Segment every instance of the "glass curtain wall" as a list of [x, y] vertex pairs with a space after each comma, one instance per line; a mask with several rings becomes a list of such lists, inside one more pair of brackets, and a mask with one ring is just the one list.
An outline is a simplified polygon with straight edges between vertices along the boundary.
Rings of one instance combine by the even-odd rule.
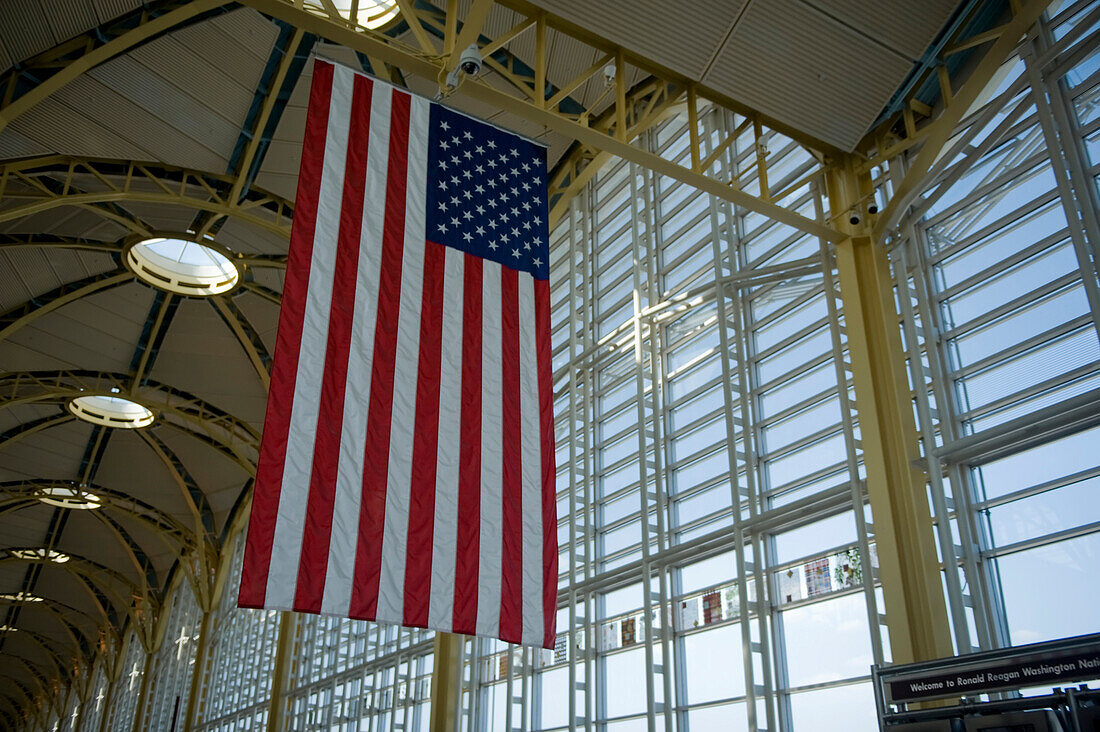
[[[884, 656], [874, 575], [874, 542], [865, 518], [858, 435], [845, 363], [846, 347], [831, 254], [818, 240], [625, 162], [603, 167], [552, 235], [553, 334], [556, 388], [560, 593], [558, 646], [552, 651], [530, 651], [485, 641], [471, 642], [464, 709], [469, 728], [492, 730], [821, 729], [822, 718], [844, 730], [875, 728], [868, 666]], [[716, 155], [714, 174], [756, 191], [759, 158], [765, 155], [774, 197], [812, 219], [824, 216], [816, 159], [790, 140], [771, 134], [763, 148], [754, 145], [751, 126], [733, 114], [712, 110], [702, 115], [705, 143], [715, 148], [732, 133], [734, 142]], [[645, 144], [662, 156], [682, 162], [689, 154], [685, 112], [650, 133]]]
[[195, 729], [214, 732], [264, 730], [269, 710], [276, 651], [279, 641], [280, 613], [273, 611], [242, 609], [236, 607], [245, 540], [244, 533], [239, 533], [227, 545], [232, 552], [224, 580], [223, 589], [212, 619], [201, 694]]
[[[1000, 72], [956, 132], [963, 151], [945, 155], [891, 247], [906, 338], [910, 344], [911, 383], [925, 386], [915, 390], [933, 497], [939, 497], [941, 523], [951, 527], [940, 552], [955, 559], [958, 570], [955, 623], [966, 625], [969, 636], [956, 645], [980, 647], [1020, 644], [1100, 630], [1100, 585], [1091, 579], [1100, 556], [1099, 431], [1091, 427], [1100, 408], [1100, 308], [1096, 264], [1100, 250], [1097, 197], [1097, 132], [1100, 128], [1100, 7], [1094, 2], [1057, 2]], [[903, 161], [879, 172], [887, 188], [905, 173]]]
[[395, 729], [406, 731], [427, 730], [433, 651], [433, 632], [330, 617], [301, 615], [296, 618], [294, 632], [296, 651], [292, 660], [286, 699], [286, 730], [338, 730], [342, 731]]
[[144, 728], [152, 730], [182, 729], [190, 691], [202, 615], [190, 583], [181, 578], [171, 597], [168, 613], [159, 650], [154, 654], [145, 713], [142, 724]]
[[106, 670], [106, 662], [101, 659], [95, 666], [91, 677], [88, 695], [82, 705], [78, 721], [77, 729], [81, 732], [99, 732], [101, 722], [106, 706], [109, 682]]
[[140, 695], [145, 668], [146, 653], [136, 632], [130, 630], [123, 645], [122, 664], [111, 696], [106, 727], [111, 732], [132, 729]]

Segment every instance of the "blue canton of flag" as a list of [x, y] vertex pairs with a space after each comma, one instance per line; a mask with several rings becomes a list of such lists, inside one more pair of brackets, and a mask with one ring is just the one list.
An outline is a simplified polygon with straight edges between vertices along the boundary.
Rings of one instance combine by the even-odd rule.
[[548, 234], [546, 202], [546, 150], [540, 146], [435, 103], [431, 109], [429, 127], [427, 205], [427, 240], [458, 249], [532, 275], [538, 279], [548, 279]]

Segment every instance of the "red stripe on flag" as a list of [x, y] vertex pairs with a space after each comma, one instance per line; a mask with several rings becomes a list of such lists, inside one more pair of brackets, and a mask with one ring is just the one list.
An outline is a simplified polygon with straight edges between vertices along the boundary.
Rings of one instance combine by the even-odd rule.
[[260, 608], [264, 606], [273, 539], [276, 525], [300, 348], [307, 287], [310, 272], [318, 202], [326, 142], [333, 73], [333, 65], [317, 61], [314, 68], [289, 251], [285, 283], [265, 421], [264, 438], [258, 464], [242, 571], [238, 603], [242, 607]]
[[302, 612], [320, 613], [326, 578], [340, 448], [349, 352], [353, 323], [369, 133], [372, 80], [355, 74], [337, 245], [324, 369], [323, 373], [310, 483], [293, 610]]
[[548, 280], [534, 279], [536, 345], [541, 447], [543, 536], [543, 583], [544, 647], [553, 649], [556, 639], [556, 626], [558, 566], [555, 447], [550, 326], [550, 296]]
[[425, 248], [423, 278], [412, 468], [407, 540], [403, 613], [405, 626], [427, 627], [430, 600], [438, 445], [442, 325], [446, 250], [444, 246], [428, 241]]
[[482, 413], [482, 259], [467, 252], [464, 256], [464, 273], [462, 345], [460, 463], [459, 468], [458, 511], [454, 589], [453, 633], [476, 634], [479, 576]]
[[501, 278], [502, 304], [501, 320], [502, 334], [501, 369], [502, 387], [502, 570], [501, 608], [499, 626], [500, 639], [518, 644], [522, 639], [522, 599], [523, 591], [522, 542], [523, 537], [522, 482], [520, 375], [518, 305], [518, 272], [504, 265]]
[[363, 486], [353, 586], [349, 615], [356, 618], [371, 619], [376, 618], [385, 511], [392, 411], [393, 382], [401, 291], [402, 260], [405, 229], [410, 96], [394, 90], [392, 100], [385, 210], [377, 315], [364, 461]]

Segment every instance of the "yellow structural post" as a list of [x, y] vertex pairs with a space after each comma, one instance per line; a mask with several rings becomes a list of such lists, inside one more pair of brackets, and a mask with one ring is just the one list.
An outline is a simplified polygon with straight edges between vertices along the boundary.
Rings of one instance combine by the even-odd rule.
[[179, 728], [187, 732], [193, 730], [199, 703], [199, 697], [203, 689], [203, 679], [207, 653], [210, 642], [210, 632], [213, 614], [213, 610], [204, 610], [202, 616], [193, 668], [186, 705], [182, 722]]
[[145, 655], [145, 659], [136, 710], [133, 720], [132, 727], [133, 732], [141, 732], [143, 720], [147, 706], [147, 701], [150, 689], [150, 680], [154, 667], [154, 651], [147, 651]]
[[461, 659], [463, 644], [466, 639], [464, 635], [437, 632], [434, 639], [434, 654], [430, 703], [430, 732], [454, 732], [459, 728], [457, 712], [462, 680], [462, 666]]
[[826, 172], [830, 209], [834, 224], [849, 236], [836, 244], [836, 257], [868, 489], [893, 663], [904, 663], [951, 656], [953, 651], [924, 475], [912, 466], [921, 456], [907, 376], [887, 251], [870, 236], [867, 207], [872, 189], [869, 175], [856, 173], [855, 161], [847, 157], [832, 164]]
[[285, 729], [285, 694], [287, 686], [289, 666], [294, 649], [294, 636], [296, 629], [294, 613], [290, 612], [282, 612], [280, 622], [278, 639], [272, 677], [272, 683], [268, 709], [267, 732], [280, 732]]

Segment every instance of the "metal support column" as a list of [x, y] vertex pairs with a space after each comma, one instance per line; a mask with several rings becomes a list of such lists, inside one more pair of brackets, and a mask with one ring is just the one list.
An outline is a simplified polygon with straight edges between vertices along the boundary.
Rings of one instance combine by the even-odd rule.
[[137, 704], [136, 710], [134, 715], [132, 728], [134, 732], [139, 732], [142, 728], [142, 723], [146, 708], [149, 694], [149, 685], [154, 665], [154, 651], [146, 649], [144, 666]]
[[436, 633], [434, 639], [434, 657], [432, 670], [429, 731], [434, 732], [453, 732], [459, 728], [459, 719], [458, 710], [461, 693], [462, 675], [462, 659], [465, 637], [461, 635], [448, 633]]
[[953, 651], [924, 477], [912, 464], [921, 456], [907, 377], [887, 251], [871, 240], [863, 203], [872, 190], [869, 176], [858, 176], [852, 160], [839, 160], [826, 170], [831, 217], [850, 235], [836, 246], [836, 255], [868, 487], [873, 516], [893, 661], [901, 663], [950, 656]]
[[186, 732], [190, 732], [194, 727], [196, 714], [198, 707], [198, 698], [203, 688], [203, 680], [207, 651], [210, 644], [210, 629], [213, 610], [204, 610], [199, 632], [198, 642], [190, 686], [182, 729]]
[[295, 629], [294, 614], [290, 612], [283, 612], [280, 622], [279, 635], [274, 664], [266, 730], [270, 732], [280, 732], [284, 729], [285, 711], [284, 703], [288, 677], [288, 668], [294, 649], [294, 637]]

